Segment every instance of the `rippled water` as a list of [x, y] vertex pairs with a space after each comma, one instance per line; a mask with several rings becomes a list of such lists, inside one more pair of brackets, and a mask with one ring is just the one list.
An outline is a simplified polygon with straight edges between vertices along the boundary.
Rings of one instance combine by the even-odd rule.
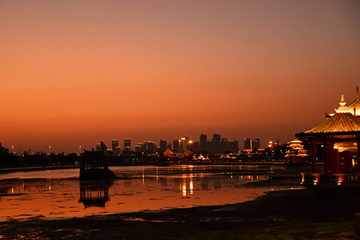
[[6, 221], [12, 219], [26, 219], [38, 217], [46, 219], [81, 217], [90, 215], [109, 214], [139, 211], [158, 210], [172, 208], [183, 208], [196, 206], [229, 204], [251, 200], [270, 190], [269, 188], [249, 188], [244, 186], [246, 182], [265, 180], [272, 169], [265, 169], [254, 166], [204, 166], [175, 165], [163, 167], [146, 166], [126, 167], [113, 167], [109, 168], [116, 174], [117, 179], [113, 180], [93, 181], [83, 181], [78, 179], [79, 169], [46, 170], [40, 171], [9, 173], [0, 175], [0, 221]]

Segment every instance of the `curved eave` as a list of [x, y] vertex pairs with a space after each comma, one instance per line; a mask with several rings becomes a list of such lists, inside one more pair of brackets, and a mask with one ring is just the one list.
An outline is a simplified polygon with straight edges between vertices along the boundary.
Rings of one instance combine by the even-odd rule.
[[295, 136], [299, 138], [314, 137], [320, 137], [335, 136], [339, 136], [343, 135], [344, 136], [355, 135], [360, 136], [360, 131], [348, 131], [344, 132], [315, 132], [307, 133], [303, 132], [295, 134]]
[[355, 105], [360, 104], [360, 99], [358, 98], [356, 99], [346, 107], [350, 108], [348, 109], [350, 109], [355, 106]]

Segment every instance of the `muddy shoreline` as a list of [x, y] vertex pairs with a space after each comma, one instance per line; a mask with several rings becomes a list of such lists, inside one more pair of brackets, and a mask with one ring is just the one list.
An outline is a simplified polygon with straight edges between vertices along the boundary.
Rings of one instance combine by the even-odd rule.
[[[353, 217], [355, 213], [360, 212], [360, 195], [354, 194], [341, 195], [337, 194], [323, 194], [315, 193], [305, 189], [268, 192], [267, 194], [252, 201], [228, 205], [199, 207], [182, 209], [175, 209], [147, 212], [140, 212], [87, 217], [62, 220], [42, 220], [41, 216], [22, 222], [14, 220], [0, 223], [0, 238], [5, 239], [99, 239], [226, 239], [356, 239], [356, 235], [353, 229]], [[267, 185], [285, 184], [283, 178], [275, 178], [270, 180], [252, 184], [248, 187]], [[292, 184], [298, 179], [294, 178], [288, 184]]]

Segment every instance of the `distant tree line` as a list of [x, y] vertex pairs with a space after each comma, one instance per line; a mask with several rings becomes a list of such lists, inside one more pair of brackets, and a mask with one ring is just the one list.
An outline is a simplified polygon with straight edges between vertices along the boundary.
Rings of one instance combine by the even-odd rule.
[[58, 154], [52, 153], [49, 154], [44, 152], [38, 152], [34, 154], [30, 154], [29, 152], [24, 151], [18, 154], [10, 153], [8, 148], [4, 148], [0, 142], [0, 167], [12, 167], [33, 166], [37, 166], [60, 165], [66, 165], [73, 164], [77, 161], [80, 161], [80, 157], [78, 157], [76, 153], [72, 153], [67, 155], [64, 154], [64, 152]]

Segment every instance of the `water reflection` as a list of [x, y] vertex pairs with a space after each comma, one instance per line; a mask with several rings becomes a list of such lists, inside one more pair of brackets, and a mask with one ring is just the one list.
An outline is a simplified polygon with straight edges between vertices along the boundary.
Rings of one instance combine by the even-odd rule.
[[80, 197], [79, 202], [83, 203], [85, 208], [94, 206], [99, 207], [105, 207], [105, 203], [109, 201], [110, 200], [109, 195], [109, 188], [113, 185], [113, 181], [80, 181]]
[[[244, 187], [244, 183], [267, 179], [269, 168], [236, 166], [169, 166], [167, 167], [119, 167], [111, 168], [118, 178], [112, 181], [81, 181], [77, 179], [79, 172], [73, 169], [56, 171], [52, 175], [50, 170], [45, 171], [11, 174], [12, 178], [5, 174], [0, 175], [0, 221], [5, 221], [11, 219], [25, 219], [33, 217], [38, 217], [46, 219], [78, 217], [97, 214], [106, 214], [188, 207], [210, 205], [228, 204], [250, 200], [270, 190], [269, 188], [254, 188]], [[53, 175], [58, 177], [56, 179], [47, 177]], [[45, 175], [47, 178], [38, 178]]]

